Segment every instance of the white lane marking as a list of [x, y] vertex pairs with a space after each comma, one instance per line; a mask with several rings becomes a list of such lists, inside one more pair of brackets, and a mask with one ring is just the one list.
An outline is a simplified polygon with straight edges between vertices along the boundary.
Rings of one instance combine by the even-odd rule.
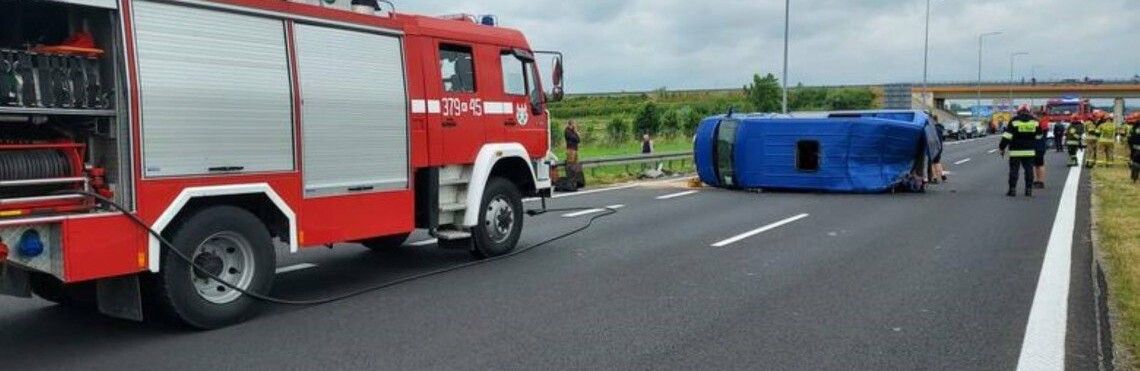
[[277, 268], [275, 272], [277, 274], [284, 274], [317, 267], [316, 264], [306, 263], [299, 264]]
[[1065, 370], [1068, 298], [1070, 285], [1071, 251], [1073, 245], [1078, 191], [1082, 170], [1082, 165], [1071, 168], [1064, 188], [1046, 251], [1019, 358], [1017, 370], [1033, 371]]
[[619, 209], [624, 207], [626, 205], [612, 205], [605, 208], [598, 208], [585, 210], [561, 215], [565, 218], [572, 218], [603, 212], [609, 209]]
[[773, 223], [768, 225], [733, 237], [710, 245], [713, 247], [723, 247], [740, 241], [758, 234], [763, 233], [796, 221], [809, 217], [811, 215], [805, 213]]
[[418, 247], [434, 245], [434, 244], [438, 243], [438, 239], [434, 239], [423, 240], [414, 242], [407, 244], [410, 246]]
[[987, 152], [988, 154], [992, 154], [995, 153], [999, 150], [997, 149], [992, 149]]
[[681, 192], [672, 194], [664, 195], [656, 197], [657, 200], [666, 200], [692, 195], [700, 192], [696, 190], [691, 190], [689, 191]]
[[972, 160], [971, 158], [967, 158], [954, 163], [954, 165], [961, 165], [969, 162]]

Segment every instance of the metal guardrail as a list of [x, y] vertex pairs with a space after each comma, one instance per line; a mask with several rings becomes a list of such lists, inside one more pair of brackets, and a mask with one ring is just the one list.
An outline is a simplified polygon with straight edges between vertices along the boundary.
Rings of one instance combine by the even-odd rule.
[[[670, 163], [674, 161], [684, 162], [693, 160], [693, 151], [678, 152], [643, 154], [620, 156], [614, 156], [580, 160], [579, 163], [583, 169], [594, 168], [609, 166], [616, 166], [655, 163]], [[554, 169], [564, 168], [566, 164], [564, 163], [554, 164]]]

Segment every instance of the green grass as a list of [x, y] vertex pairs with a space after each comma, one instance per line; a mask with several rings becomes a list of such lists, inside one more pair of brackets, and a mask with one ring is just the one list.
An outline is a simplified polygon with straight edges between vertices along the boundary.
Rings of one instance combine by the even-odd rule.
[[[606, 157], [628, 155], [633, 155], [641, 153], [641, 142], [630, 141], [622, 144], [598, 143], [581, 143], [579, 149], [579, 158], [582, 160]], [[679, 138], [673, 139], [659, 139], [654, 141], [654, 149], [656, 153], [664, 153], [686, 151], [692, 151], [692, 143], [691, 139]], [[561, 159], [565, 159], [565, 147], [557, 148], [556, 153]]]
[[1093, 179], [1095, 185], [1094, 200], [1096, 207], [1095, 223], [1098, 233], [1098, 248], [1104, 258], [1104, 262], [1107, 268], [1110, 301], [1119, 317], [1118, 325], [1113, 330], [1118, 340], [1117, 346], [1127, 350], [1127, 353], [1134, 356], [1130, 359], [1118, 359], [1118, 365], [1125, 369], [1140, 370], [1140, 361], [1135, 356], [1140, 349], [1140, 201], [1140, 186], [1131, 182], [1128, 169], [1122, 166], [1111, 168], [1098, 168], [1094, 170]]

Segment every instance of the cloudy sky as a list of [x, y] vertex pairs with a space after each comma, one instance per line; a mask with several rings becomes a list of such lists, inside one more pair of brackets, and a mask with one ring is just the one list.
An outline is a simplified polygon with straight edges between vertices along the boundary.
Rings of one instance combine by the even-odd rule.
[[[570, 92], [633, 91], [667, 87], [671, 89], [736, 87], [745, 84], [753, 72], [780, 74], [782, 53], [784, 1], [777, 0], [584, 0], [396, 0], [400, 11], [425, 14], [468, 13], [498, 15], [502, 24], [525, 31], [534, 48], [560, 50], [567, 54], [567, 81]], [[1008, 79], [1010, 51], [1031, 51], [1032, 55], [1019, 58], [1018, 77], [1031, 75], [1031, 65], [1037, 65], [1037, 78], [1130, 78], [1140, 72], [1140, 0], [933, 0], [931, 28], [930, 79], [936, 81], [977, 79], [977, 37], [981, 32], [1004, 31], [1003, 35], [986, 40], [983, 74], [987, 80]], [[925, 0], [791, 0], [792, 14], [789, 82], [826, 85], [921, 81]]]

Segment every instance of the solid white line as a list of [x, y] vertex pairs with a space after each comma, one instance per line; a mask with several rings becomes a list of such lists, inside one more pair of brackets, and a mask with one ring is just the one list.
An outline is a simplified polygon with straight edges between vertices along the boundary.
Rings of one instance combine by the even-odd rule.
[[717, 247], [723, 247], [740, 241], [758, 234], [763, 233], [782, 226], [808, 217], [811, 215], [805, 213], [774, 223], [768, 225], [733, 237], [713, 244], [710, 246]]
[[423, 240], [414, 242], [407, 244], [410, 246], [419, 247], [433, 245], [437, 243], [438, 243], [438, 239], [434, 239]]
[[957, 162], [954, 163], [954, 165], [961, 165], [969, 162], [973, 159], [969, 158], [966, 158], [968, 159], [961, 160]]
[[999, 150], [997, 149], [992, 149], [987, 152], [988, 154], [992, 154], [995, 153]]
[[624, 205], [612, 205], [605, 208], [598, 208], [585, 210], [561, 215], [566, 218], [571, 218], [583, 216], [603, 212], [609, 209], [619, 209], [624, 207]]
[[664, 195], [656, 197], [657, 200], [666, 200], [692, 195], [700, 192], [696, 190], [692, 190], [690, 191], [681, 192], [672, 194]]
[[277, 268], [275, 272], [277, 274], [283, 274], [317, 267], [316, 264], [307, 263], [298, 264], [284, 267]]
[[1065, 370], [1068, 298], [1070, 285], [1071, 251], [1073, 245], [1077, 199], [1082, 169], [1082, 165], [1071, 168], [1065, 184], [1045, 255], [1020, 354], [1017, 370], [1033, 371]]

